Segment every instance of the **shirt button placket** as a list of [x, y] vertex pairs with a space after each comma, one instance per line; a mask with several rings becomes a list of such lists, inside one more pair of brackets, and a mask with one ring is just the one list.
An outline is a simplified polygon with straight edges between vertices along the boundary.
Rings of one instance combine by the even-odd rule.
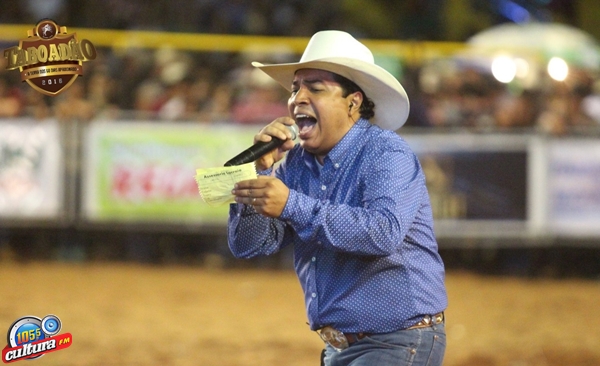
[[309, 281], [307, 291], [310, 295], [307, 306], [308, 306], [308, 312], [315, 322], [318, 318], [318, 307], [317, 300], [318, 302], [317, 294], [316, 271], [316, 255], [311, 257], [311, 264], [309, 270]]
[[324, 184], [322, 184], [320, 188], [321, 190], [321, 195], [320, 193], [321, 200], [327, 199], [326, 198], [326, 194], [327, 186]]

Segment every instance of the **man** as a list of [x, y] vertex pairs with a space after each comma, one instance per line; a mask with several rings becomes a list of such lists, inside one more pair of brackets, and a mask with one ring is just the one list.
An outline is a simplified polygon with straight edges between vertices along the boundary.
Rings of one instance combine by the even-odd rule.
[[[425, 178], [417, 158], [403, 139], [393, 132], [405, 123], [409, 110], [408, 98], [400, 83], [389, 73], [375, 64], [370, 50], [344, 31], [322, 31], [312, 37], [299, 63], [271, 65], [252, 63], [292, 92], [287, 105], [291, 116], [278, 118], [255, 135], [255, 141], [268, 141], [274, 137], [287, 141], [255, 162], [259, 178], [238, 182], [232, 192], [237, 202], [230, 207], [229, 228], [229, 246], [234, 256], [246, 258], [274, 253], [287, 245], [294, 246], [294, 266], [303, 289], [310, 327], [319, 333], [326, 343], [321, 362], [326, 365], [441, 365], [445, 348], [444, 311], [447, 305], [443, 262], [438, 254]], [[287, 126], [298, 125], [300, 142], [295, 147]], [[273, 164], [284, 159], [273, 174]]]

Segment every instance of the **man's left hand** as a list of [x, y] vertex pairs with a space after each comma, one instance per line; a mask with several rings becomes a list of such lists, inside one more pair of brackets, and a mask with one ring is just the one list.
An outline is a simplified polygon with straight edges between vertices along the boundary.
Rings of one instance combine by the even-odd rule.
[[246, 180], [236, 183], [232, 193], [235, 197], [236, 203], [242, 203], [254, 206], [257, 212], [269, 217], [279, 217], [283, 211], [289, 195], [289, 189], [280, 179], [270, 176], [258, 176], [257, 179]]

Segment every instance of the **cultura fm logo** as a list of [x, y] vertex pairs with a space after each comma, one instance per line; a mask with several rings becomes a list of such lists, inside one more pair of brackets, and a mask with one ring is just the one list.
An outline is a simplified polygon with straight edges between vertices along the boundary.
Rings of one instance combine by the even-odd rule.
[[25, 359], [29, 360], [36, 359], [47, 353], [55, 351], [69, 347], [72, 342], [72, 336], [70, 333], [58, 334], [61, 329], [61, 322], [57, 316], [53, 315], [48, 315], [42, 319], [34, 316], [25, 316], [18, 319], [9, 327], [7, 339], [9, 344], [2, 351], [2, 362], [9, 363]]
[[54, 96], [65, 90], [74, 82], [78, 75], [83, 75], [82, 62], [95, 59], [97, 54], [93, 44], [87, 40], [78, 41], [75, 33], [67, 34], [66, 27], [60, 27], [52, 20], [46, 19], [39, 22], [34, 29], [28, 31], [28, 38], [21, 40], [19, 46], [9, 48], [4, 51], [4, 56], [7, 60], [7, 70], [19, 69], [21, 73], [21, 80], [26, 82], [37, 91], [47, 95]]

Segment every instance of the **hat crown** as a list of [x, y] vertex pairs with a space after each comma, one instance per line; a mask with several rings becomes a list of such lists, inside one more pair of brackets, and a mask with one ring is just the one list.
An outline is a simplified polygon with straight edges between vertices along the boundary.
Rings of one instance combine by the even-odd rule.
[[314, 34], [311, 38], [300, 60], [300, 63], [329, 58], [344, 58], [360, 60], [367, 63], [374, 64], [374, 59], [373, 55], [369, 49], [349, 34], [342, 31], [329, 30], [331, 31], [321, 31]]

